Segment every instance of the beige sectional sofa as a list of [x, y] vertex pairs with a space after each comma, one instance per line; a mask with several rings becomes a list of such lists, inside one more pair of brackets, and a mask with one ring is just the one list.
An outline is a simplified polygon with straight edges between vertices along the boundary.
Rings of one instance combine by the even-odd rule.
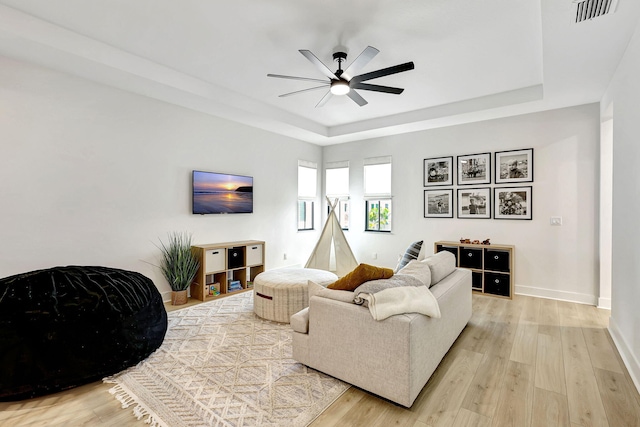
[[440, 362], [471, 318], [472, 302], [471, 271], [455, 268], [455, 260], [446, 259], [449, 255], [438, 255], [438, 260], [445, 259], [452, 272], [440, 280], [441, 270], [432, 276], [437, 282], [429, 288], [436, 300], [441, 314], [440, 318], [429, 317], [422, 314], [410, 313], [393, 315], [381, 321], [375, 320], [367, 307], [355, 304], [344, 291], [310, 292], [310, 306], [292, 316], [291, 323], [293, 330], [293, 358], [303, 364], [366, 390], [404, 406], [410, 407]]

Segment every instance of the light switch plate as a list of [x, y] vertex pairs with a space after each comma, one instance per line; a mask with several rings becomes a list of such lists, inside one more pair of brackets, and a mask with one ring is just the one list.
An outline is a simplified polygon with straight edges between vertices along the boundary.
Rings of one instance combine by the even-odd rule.
[[550, 220], [550, 224], [553, 226], [561, 226], [562, 224], [562, 217], [551, 217]]

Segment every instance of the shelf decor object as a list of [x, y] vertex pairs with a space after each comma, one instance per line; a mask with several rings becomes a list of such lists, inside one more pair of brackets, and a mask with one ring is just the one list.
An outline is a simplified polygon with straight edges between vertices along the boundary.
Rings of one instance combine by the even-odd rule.
[[482, 244], [463, 243], [448, 241], [436, 241], [434, 245], [434, 253], [449, 251], [455, 255], [457, 267], [470, 269], [472, 273], [472, 289], [480, 293], [512, 299], [515, 279], [515, 246], [511, 245], [495, 244], [486, 245]]

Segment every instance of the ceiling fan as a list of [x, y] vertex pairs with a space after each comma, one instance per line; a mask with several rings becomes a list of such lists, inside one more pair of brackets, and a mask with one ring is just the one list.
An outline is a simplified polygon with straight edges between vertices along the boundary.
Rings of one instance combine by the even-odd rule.
[[321, 98], [316, 107], [322, 107], [334, 95], [346, 95], [360, 106], [366, 105], [367, 101], [355, 91], [356, 89], [395, 94], [401, 94], [405, 89], [366, 83], [366, 81], [414, 69], [414, 62], [409, 62], [359, 75], [355, 75], [379, 53], [378, 49], [368, 46], [350, 65], [347, 69], [342, 70], [342, 64], [348, 56], [345, 52], [334, 52], [333, 57], [334, 61], [338, 62], [338, 69], [334, 73], [309, 50], [299, 50], [320, 72], [326, 76], [329, 80], [273, 74], [266, 74], [269, 77], [307, 81], [317, 83], [322, 83], [322, 85], [280, 95], [278, 97], [285, 97], [320, 89], [329, 89], [325, 95]]

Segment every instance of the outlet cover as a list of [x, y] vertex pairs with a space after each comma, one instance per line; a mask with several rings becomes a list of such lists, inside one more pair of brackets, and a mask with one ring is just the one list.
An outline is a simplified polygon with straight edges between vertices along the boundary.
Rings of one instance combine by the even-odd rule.
[[562, 224], [562, 217], [551, 217], [550, 220], [550, 224], [553, 226], [561, 226]]

